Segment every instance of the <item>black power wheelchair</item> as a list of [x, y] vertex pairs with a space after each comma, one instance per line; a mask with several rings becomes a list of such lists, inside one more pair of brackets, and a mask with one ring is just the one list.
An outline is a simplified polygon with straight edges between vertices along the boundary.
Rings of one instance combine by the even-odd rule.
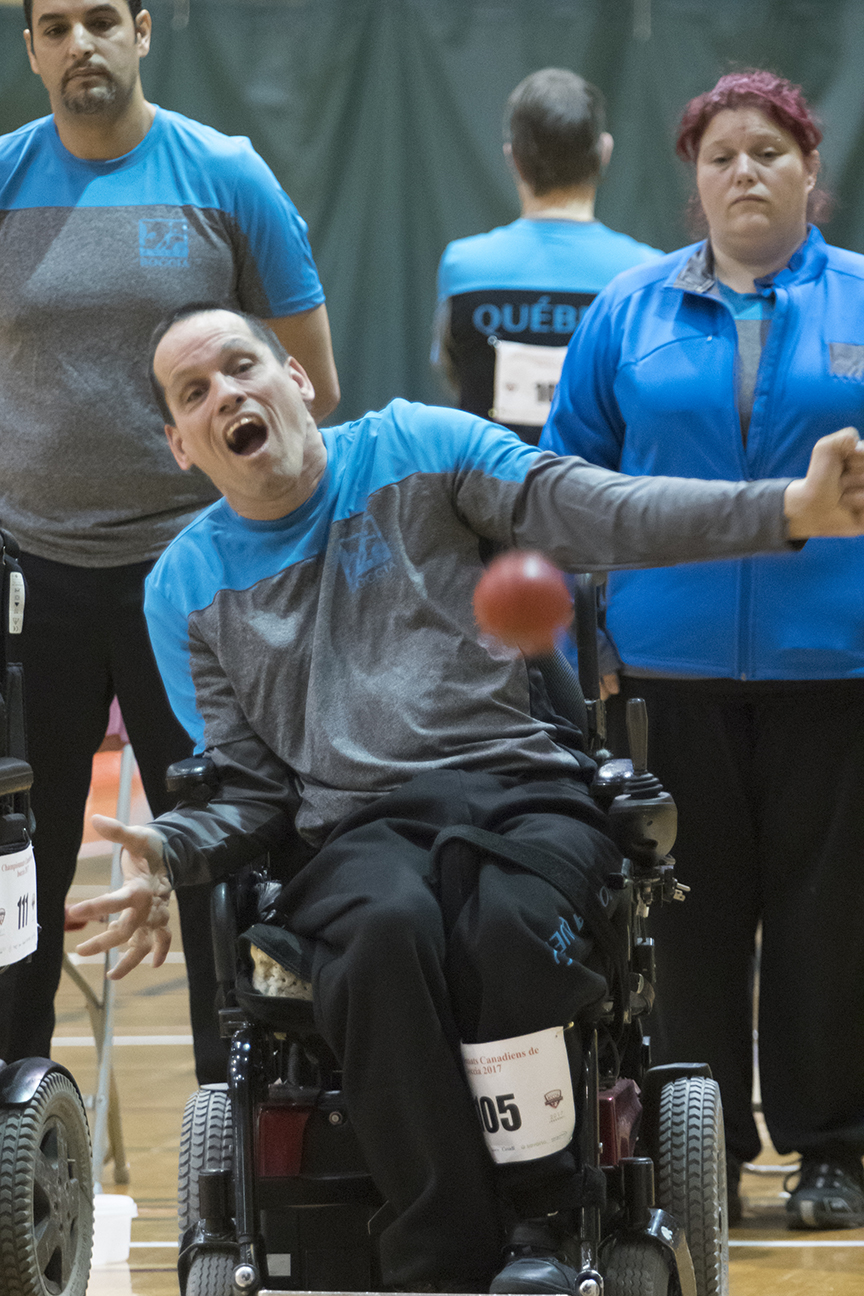
[[[653, 1005], [653, 944], [646, 927], [651, 903], [684, 899], [668, 855], [676, 833], [676, 806], [646, 767], [647, 729], [644, 702], [627, 704], [632, 760], [614, 760], [605, 749], [605, 717], [597, 683], [594, 588], [590, 576], [577, 580], [576, 596], [581, 685], [562, 656], [542, 660], [544, 684], [556, 710], [591, 735], [591, 750], [599, 766], [592, 793], [607, 813], [626, 862], [618, 883], [625, 896], [616, 909], [618, 952], [608, 998], [596, 1020], [583, 1024], [586, 1044], [580, 1075], [573, 1077], [579, 1146], [586, 1190], [567, 1260], [577, 1271], [580, 1296], [727, 1296], [728, 1238], [724, 1133], [718, 1088], [704, 1064], [652, 1067], [643, 1022]], [[190, 1098], [184, 1115], [179, 1170], [180, 1285], [183, 1296], [240, 1296], [290, 1291], [374, 1291], [380, 1287], [375, 1239], [388, 1222], [388, 1208], [368, 1174], [340, 1090], [340, 1065], [316, 1030], [309, 998], [271, 998], [254, 991], [248, 958], [238, 954], [238, 935], [256, 924], [278, 884], [254, 869], [244, 877], [216, 885], [213, 901], [214, 950], [226, 1006], [220, 1012], [223, 1034], [231, 1040], [228, 1084], [205, 1086]], [[193, 758], [169, 771], [169, 784], [182, 800], [206, 800], [210, 794], [207, 763]], [[298, 939], [291, 972], [301, 984], [310, 978], [309, 952]]]
[[[85, 1296], [90, 1269], [94, 1208], [89, 1128], [80, 1092], [69, 1071], [46, 1058], [32, 1057], [7, 1064], [0, 1060], [0, 1295], [5, 1296]], [[24, 580], [17, 562], [18, 546], [9, 534], [0, 530], [0, 637], [3, 651], [0, 663], [0, 872], [3, 876], [0, 910], [0, 995], [5, 993], [3, 973], [31, 952], [36, 914], [35, 873], [29, 871], [32, 818], [28, 802], [33, 775], [26, 758], [22, 667], [10, 659], [15, 635], [20, 632], [24, 609]]]

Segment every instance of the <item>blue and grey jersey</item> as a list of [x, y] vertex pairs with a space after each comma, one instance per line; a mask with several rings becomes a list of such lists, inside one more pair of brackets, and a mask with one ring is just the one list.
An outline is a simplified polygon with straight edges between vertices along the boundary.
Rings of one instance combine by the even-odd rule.
[[659, 252], [597, 222], [532, 217], [453, 242], [444, 250], [438, 269], [438, 313], [432, 355], [433, 363], [446, 362], [459, 389], [459, 407], [486, 418], [493, 404], [494, 352], [491, 344], [498, 340], [564, 348], [594, 297], [620, 272], [660, 256]]
[[[541, 549], [566, 570], [599, 570], [785, 547], [781, 482], [741, 484], [631, 479], [534, 449], [501, 428], [466, 414], [396, 401], [378, 413], [324, 433], [328, 459], [325, 475], [308, 501], [282, 520], [258, 522], [241, 518], [223, 501], [203, 513], [170, 545], [147, 580], [145, 605], [153, 646], [175, 711], [198, 745], [250, 770], [242, 805], [214, 807], [205, 817], [208, 848], [214, 846], [214, 815], [226, 814], [235, 827], [260, 823], [255, 787], [273, 804], [281, 780], [303, 837], [316, 844], [344, 815], [428, 769], [455, 768], [537, 778], [579, 775], [578, 758], [557, 741], [554, 728], [532, 717], [526, 661], [479, 634], [473, 612], [473, 591], [483, 568], [483, 545]], [[175, 821], [194, 837], [188, 816]]]
[[231, 138], [172, 112], [159, 109], [143, 142], [125, 156], [105, 161], [81, 159], [66, 151], [49, 116], [0, 138], [0, 517], [25, 550], [40, 557], [84, 567], [117, 566], [151, 559], [216, 492], [201, 473], [181, 474], [171, 456], [145, 374], [150, 334], [157, 323], [178, 306], [193, 300], [218, 300], [268, 319], [311, 309], [324, 301], [303, 221], [269, 169], [244, 138]]

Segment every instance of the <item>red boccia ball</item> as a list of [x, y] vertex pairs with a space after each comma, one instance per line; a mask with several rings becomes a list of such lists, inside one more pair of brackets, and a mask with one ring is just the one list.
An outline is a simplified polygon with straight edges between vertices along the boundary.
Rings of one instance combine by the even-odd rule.
[[507, 645], [518, 648], [527, 656], [546, 654], [553, 650], [555, 632], [570, 623], [573, 614], [572, 601], [561, 572], [540, 553], [528, 551], [510, 551], [492, 561], [477, 584], [474, 595], [475, 616], [481, 631], [492, 635]]

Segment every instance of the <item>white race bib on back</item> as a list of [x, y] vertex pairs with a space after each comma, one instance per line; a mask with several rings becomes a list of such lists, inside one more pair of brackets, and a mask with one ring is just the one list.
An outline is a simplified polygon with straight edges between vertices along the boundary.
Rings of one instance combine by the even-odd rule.
[[567, 347], [550, 347], [496, 340], [495, 347], [494, 393], [492, 417], [501, 423], [543, 427], [548, 417], [556, 385], [559, 380]]
[[36, 950], [38, 934], [36, 906], [36, 870], [32, 847], [29, 843], [26, 847], [9, 854], [0, 854], [0, 966], [5, 966], [23, 959]]

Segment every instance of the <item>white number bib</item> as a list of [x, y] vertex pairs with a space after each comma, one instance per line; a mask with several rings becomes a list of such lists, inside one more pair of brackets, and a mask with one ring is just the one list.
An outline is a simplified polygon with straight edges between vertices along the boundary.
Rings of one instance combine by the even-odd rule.
[[495, 344], [494, 392], [492, 416], [498, 422], [531, 426], [542, 426], [548, 418], [555, 389], [560, 376], [567, 347], [547, 347], [498, 340]]
[[575, 1107], [563, 1026], [487, 1044], [461, 1044], [463, 1063], [487, 1144], [496, 1162], [528, 1161], [549, 1155], [567, 1145], [572, 1138], [575, 1126]]
[[12, 854], [0, 854], [0, 967], [22, 960], [36, 950], [38, 937], [36, 903], [36, 872], [32, 846], [28, 845]]

